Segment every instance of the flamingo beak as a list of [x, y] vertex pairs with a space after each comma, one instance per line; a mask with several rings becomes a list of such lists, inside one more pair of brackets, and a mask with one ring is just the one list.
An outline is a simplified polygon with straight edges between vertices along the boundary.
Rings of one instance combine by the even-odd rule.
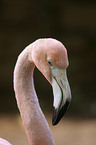
[[66, 69], [63, 69], [55, 67], [51, 67], [52, 79], [52, 85], [54, 97], [54, 101], [53, 106], [54, 106], [53, 115], [52, 124], [54, 125], [58, 124], [58, 123], [64, 115], [68, 108], [70, 104], [71, 100], [71, 94], [70, 87], [68, 82], [66, 73]]

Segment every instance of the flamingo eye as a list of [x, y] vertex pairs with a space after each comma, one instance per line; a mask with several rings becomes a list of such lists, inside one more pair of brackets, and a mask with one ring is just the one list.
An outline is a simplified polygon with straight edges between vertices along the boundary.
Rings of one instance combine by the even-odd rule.
[[48, 60], [48, 63], [51, 67], [52, 65], [52, 64], [51, 60]]

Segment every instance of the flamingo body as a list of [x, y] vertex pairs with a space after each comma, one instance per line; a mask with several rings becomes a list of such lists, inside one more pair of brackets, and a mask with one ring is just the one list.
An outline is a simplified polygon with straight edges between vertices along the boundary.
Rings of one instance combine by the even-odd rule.
[[[35, 66], [36, 66], [49, 82], [52, 85], [54, 97], [54, 104], [53, 102], [54, 110], [53, 115], [52, 124], [55, 125], [59, 122], [62, 117], [67, 109], [71, 100], [71, 94], [69, 85], [66, 74], [66, 67], [67, 69], [69, 63], [68, 62], [67, 51], [63, 44], [55, 39], [49, 38], [45, 39], [39, 39], [34, 42], [28, 46], [22, 51], [17, 60], [14, 71], [14, 89], [18, 107], [20, 111], [21, 116], [30, 145], [55, 145], [52, 134], [46, 119], [40, 107], [37, 95], [35, 91], [34, 86], [33, 74]], [[0, 139], [0, 145], [11, 145], [10, 143], [2, 139]]]
[[9, 143], [9, 142], [4, 139], [0, 138], [0, 145], [13, 145]]

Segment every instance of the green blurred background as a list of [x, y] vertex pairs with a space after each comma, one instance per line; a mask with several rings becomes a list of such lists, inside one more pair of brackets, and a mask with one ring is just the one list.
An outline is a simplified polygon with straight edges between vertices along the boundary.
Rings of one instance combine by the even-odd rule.
[[[15, 97], [13, 89], [13, 72], [16, 61], [19, 54], [26, 46], [34, 41], [39, 38], [51, 37], [60, 40], [64, 44], [68, 51], [69, 60], [70, 64], [67, 71], [72, 93], [72, 102], [69, 110], [67, 114], [69, 116], [96, 117], [96, 73], [96, 0], [86, 1], [81, 1], [83, 0], [78, 1], [72, 0], [74, 1], [68, 0], [67, 1], [61, 0], [21, 0], [0, 0], [0, 114], [9, 113], [14, 113], [12, 114], [18, 113]], [[50, 112], [52, 112], [52, 103], [53, 99], [52, 94], [52, 89], [50, 85], [36, 68], [35, 70], [34, 77], [36, 90], [40, 100], [40, 104], [43, 110]]]

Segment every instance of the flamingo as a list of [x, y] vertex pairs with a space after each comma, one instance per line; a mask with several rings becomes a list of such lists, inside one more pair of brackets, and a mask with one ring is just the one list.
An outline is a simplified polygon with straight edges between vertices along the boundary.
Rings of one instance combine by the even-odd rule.
[[[52, 86], [53, 90], [54, 100], [53, 104], [54, 108], [53, 113], [52, 124], [55, 125], [59, 122], [65, 113], [71, 101], [71, 93], [69, 84], [67, 79], [66, 70], [68, 66], [69, 62], [68, 61], [67, 51], [63, 44], [59, 41], [55, 39], [51, 38], [41, 38], [43, 39], [39, 39], [32, 43], [23, 50], [19, 56], [16, 63], [14, 71], [14, 89], [18, 107], [19, 108], [24, 127], [28, 138], [29, 144], [30, 145], [55, 145], [52, 134], [46, 119], [40, 107], [38, 99], [35, 90], [34, 85], [33, 74], [35, 66], [38, 68], [41, 73], [42, 73]], [[0, 139], [0, 145], [11, 145], [10, 143], [3, 139]]]

